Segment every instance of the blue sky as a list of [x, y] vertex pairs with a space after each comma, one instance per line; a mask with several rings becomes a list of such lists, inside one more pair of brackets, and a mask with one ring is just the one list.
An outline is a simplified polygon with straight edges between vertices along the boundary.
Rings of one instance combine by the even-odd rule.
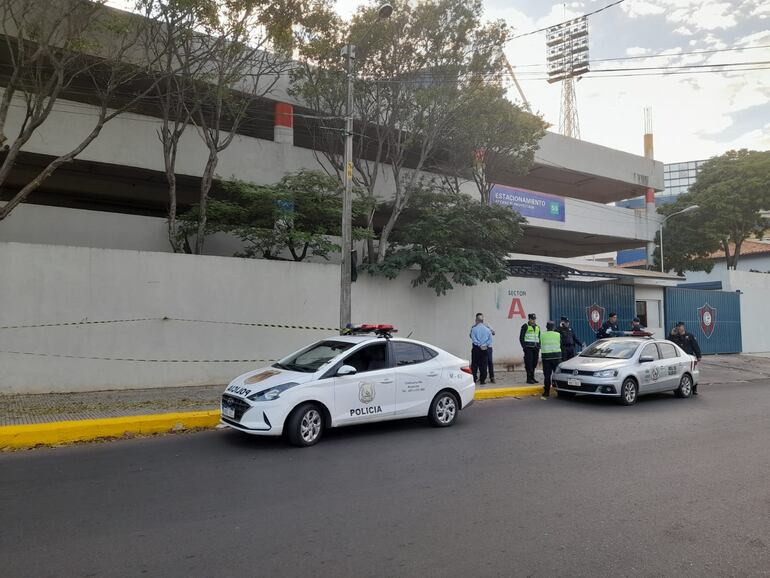
[[[577, 84], [581, 137], [585, 140], [635, 153], [642, 154], [643, 110], [652, 107], [656, 158], [665, 162], [707, 158], [733, 148], [770, 149], [770, 74], [769, 70], [670, 76], [644, 76], [625, 78], [585, 78]], [[668, 56], [591, 64], [592, 68], [609, 67], [617, 68], [758, 61], [770, 61], [770, 48], [695, 55], [677, 55], [683, 52], [770, 45], [770, 2], [763, 0], [626, 0], [621, 4], [589, 18], [591, 59], [643, 56], [664, 53]], [[557, 130], [560, 104], [560, 85], [547, 85], [538, 72], [545, 69], [544, 34], [538, 34], [511, 41], [507, 49], [508, 58], [516, 68], [524, 91], [533, 108], [541, 113]], [[518, 32], [528, 32], [591, 11], [608, 4], [610, 0], [588, 0], [563, 3], [544, 0], [485, 0], [486, 17], [503, 19]], [[346, 17], [354, 12], [361, 0], [337, 0], [337, 10]], [[512, 90], [509, 97], [516, 99], [518, 94]]]

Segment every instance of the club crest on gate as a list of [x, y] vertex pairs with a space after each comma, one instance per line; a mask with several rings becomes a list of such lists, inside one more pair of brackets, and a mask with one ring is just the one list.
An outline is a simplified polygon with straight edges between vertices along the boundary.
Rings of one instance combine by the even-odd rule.
[[605, 308], [598, 305], [598, 304], [594, 304], [586, 308], [586, 314], [589, 325], [594, 332], [598, 332], [602, 325], [605, 313]]
[[698, 308], [698, 314], [699, 324], [702, 331], [706, 338], [710, 338], [714, 331], [717, 318], [717, 310], [707, 303], [705, 303], [702, 307]]

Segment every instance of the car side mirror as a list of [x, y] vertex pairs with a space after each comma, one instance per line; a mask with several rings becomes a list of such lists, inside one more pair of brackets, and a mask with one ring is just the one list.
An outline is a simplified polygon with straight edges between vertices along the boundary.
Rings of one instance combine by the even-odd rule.
[[357, 373], [357, 369], [355, 367], [348, 365], [343, 365], [338, 370], [336, 375], [339, 376], [353, 375]]
[[656, 360], [651, 356], [641, 356], [639, 359], [639, 363], [650, 363]]

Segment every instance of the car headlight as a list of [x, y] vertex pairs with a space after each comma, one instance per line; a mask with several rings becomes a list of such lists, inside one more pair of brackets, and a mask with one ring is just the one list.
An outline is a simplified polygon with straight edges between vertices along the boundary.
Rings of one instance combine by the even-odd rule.
[[606, 370], [598, 371], [594, 373], [594, 377], [605, 378], [618, 376], [618, 370], [610, 369], [611, 370]]
[[299, 384], [295, 382], [290, 382], [259, 391], [246, 398], [252, 401], [271, 401], [279, 398], [284, 391], [289, 388]]

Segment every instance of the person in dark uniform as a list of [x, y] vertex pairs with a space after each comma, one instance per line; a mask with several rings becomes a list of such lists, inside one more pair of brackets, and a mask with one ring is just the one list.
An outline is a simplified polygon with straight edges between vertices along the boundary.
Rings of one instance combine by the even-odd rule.
[[484, 317], [482, 313], [477, 313], [474, 326], [470, 329], [470, 337], [472, 344], [471, 361], [471, 365], [474, 382], [477, 382], [480, 374], [480, 380], [481, 386], [485, 384], [487, 378], [488, 364], [488, 350], [492, 345], [492, 332], [484, 322]]
[[641, 324], [641, 320], [637, 317], [636, 317], [632, 320], [632, 324], [630, 330], [632, 332], [643, 332], [647, 329]]
[[617, 313], [611, 312], [608, 319], [601, 327], [596, 336], [598, 339], [602, 339], [622, 335], [622, 333], [619, 329], [617, 321], [618, 321]]
[[579, 340], [571, 326], [570, 320], [566, 317], [561, 317], [561, 321], [559, 331], [561, 334], [561, 341], [562, 361], [566, 361], [576, 356], [576, 346], [584, 347], [584, 343]]
[[522, 325], [520, 333], [520, 343], [524, 353], [524, 360], [527, 377], [527, 384], [534, 384], [538, 383], [535, 377], [535, 370], [537, 366], [540, 349], [540, 327], [537, 325], [536, 316], [533, 312], [528, 315], [528, 322]]
[[[697, 361], [700, 362], [702, 355], [699, 345], [694, 335], [686, 331], [685, 322], [679, 321], [670, 335], [669, 334], [668, 340], [672, 341], [688, 354], [696, 357]], [[692, 391], [693, 395], [697, 395], [697, 384], [695, 384]]]

